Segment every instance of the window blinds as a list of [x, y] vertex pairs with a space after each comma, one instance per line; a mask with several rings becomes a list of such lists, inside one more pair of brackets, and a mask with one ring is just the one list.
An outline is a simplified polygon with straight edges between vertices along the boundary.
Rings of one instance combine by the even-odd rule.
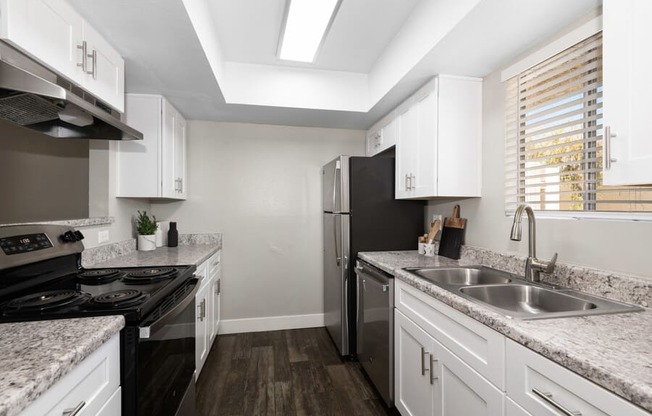
[[602, 32], [593, 36], [523, 72], [506, 82], [506, 212], [512, 214], [519, 203], [528, 203], [534, 210], [559, 211], [652, 211], [652, 188], [634, 187], [606, 187], [602, 185]]

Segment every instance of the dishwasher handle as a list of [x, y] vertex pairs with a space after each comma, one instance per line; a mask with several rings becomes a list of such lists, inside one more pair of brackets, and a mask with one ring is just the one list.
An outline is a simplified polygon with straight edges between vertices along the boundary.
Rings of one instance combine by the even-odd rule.
[[370, 278], [379, 284], [383, 286], [382, 290], [384, 292], [388, 291], [393, 277], [389, 274], [365, 262], [358, 260], [356, 263], [355, 271], [358, 276], [363, 275]]

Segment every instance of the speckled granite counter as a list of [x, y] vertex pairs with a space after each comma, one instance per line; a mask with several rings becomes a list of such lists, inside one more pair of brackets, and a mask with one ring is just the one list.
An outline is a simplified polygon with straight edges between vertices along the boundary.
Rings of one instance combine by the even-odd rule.
[[14, 416], [37, 398], [116, 333], [124, 327], [124, 318], [120, 316], [99, 317], [57, 320], [0, 324], [0, 408], [0, 416]]
[[152, 251], [136, 251], [102, 262], [88, 265], [85, 267], [96, 268], [156, 266], [195, 265], [201, 264], [220, 249], [220, 246], [212, 244], [204, 244], [200, 245], [179, 246], [174, 248], [162, 247]]
[[469, 258], [458, 261], [442, 257], [427, 257], [419, 255], [414, 251], [395, 252], [359, 253], [359, 257], [384, 270], [413, 286], [512, 339], [645, 409], [652, 412], [652, 310], [635, 313], [526, 321], [510, 319], [476, 303], [467, 300], [402, 270], [406, 267], [415, 267], [481, 264], [477, 259]]

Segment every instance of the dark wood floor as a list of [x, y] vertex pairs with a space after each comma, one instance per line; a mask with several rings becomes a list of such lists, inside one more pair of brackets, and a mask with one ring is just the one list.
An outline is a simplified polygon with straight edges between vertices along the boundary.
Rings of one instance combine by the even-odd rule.
[[311, 416], [328, 415], [397, 415], [395, 411], [386, 410], [381, 399], [363, 375], [357, 362], [342, 361], [324, 327], [307, 329], [224, 335], [218, 336], [197, 383], [197, 406], [199, 416], [266, 415], [307, 415]]

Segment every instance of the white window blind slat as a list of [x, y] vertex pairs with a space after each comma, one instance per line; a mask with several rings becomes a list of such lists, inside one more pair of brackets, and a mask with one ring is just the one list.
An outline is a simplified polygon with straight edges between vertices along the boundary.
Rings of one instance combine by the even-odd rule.
[[602, 33], [597, 33], [589, 38], [506, 81], [505, 88], [506, 95], [505, 198], [506, 213], [512, 214], [519, 203], [529, 203], [535, 210], [555, 211], [652, 212], [652, 187], [607, 187], [602, 185]]

